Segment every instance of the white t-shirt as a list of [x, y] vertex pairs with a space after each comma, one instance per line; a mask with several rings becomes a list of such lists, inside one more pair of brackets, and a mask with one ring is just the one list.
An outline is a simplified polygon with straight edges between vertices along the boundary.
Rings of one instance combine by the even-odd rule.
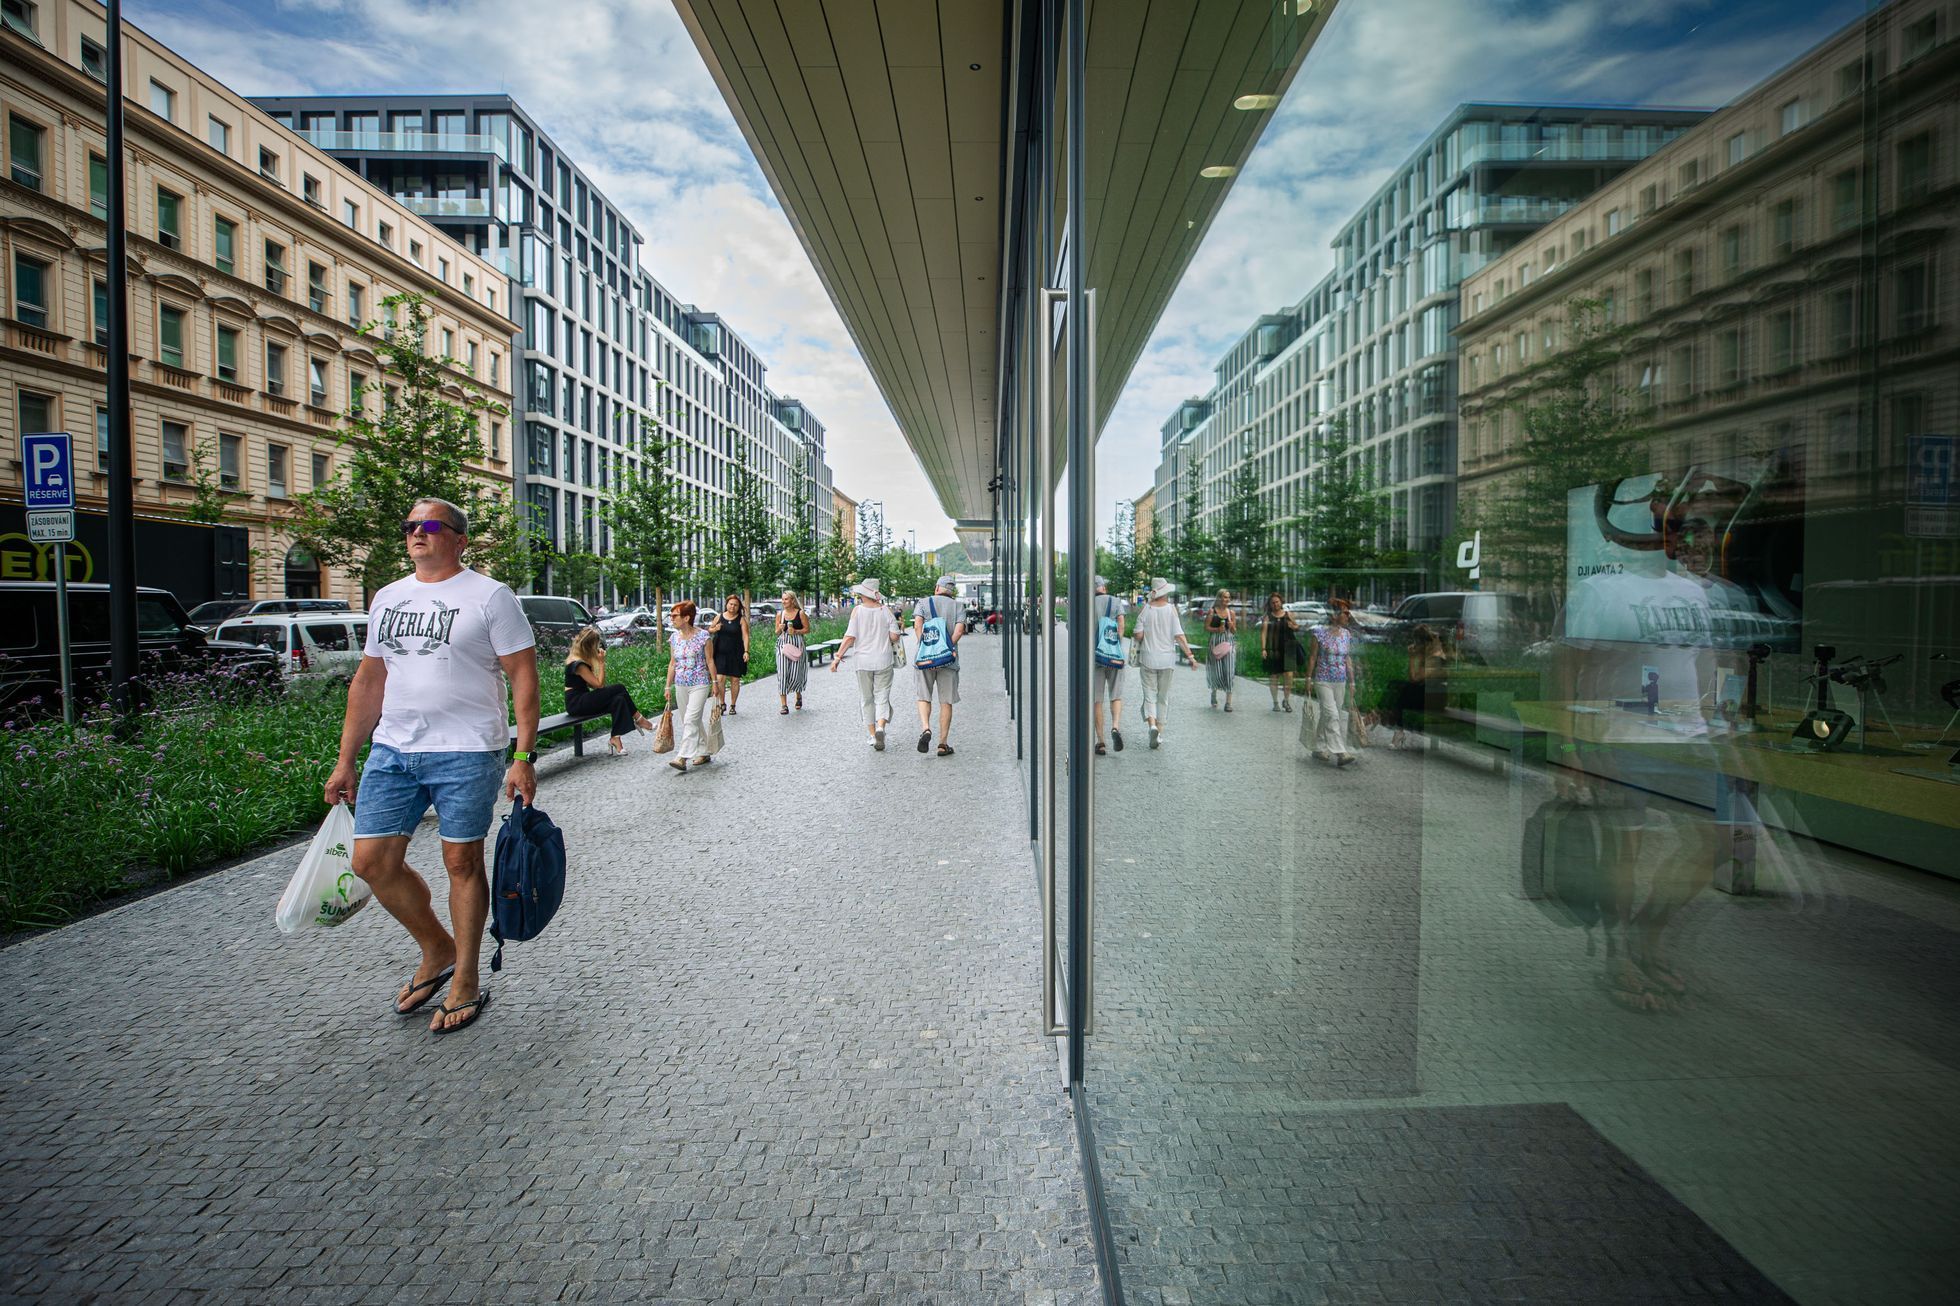
[[424, 583], [412, 575], [381, 588], [371, 605], [365, 654], [385, 661], [387, 676], [382, 714], [372, 740], [402, 752], [459, 752], [502, 751], [508, 743], [507, 686], [498, 658], [534, 647], [534, 634], [511, 588], [468, 568], [442, 582]]
[[892, 635], [897, 632], [898, 626], [889, 606], [860, 603], [854, 607], [845, 634], [855, 640], [850, 652], [855, 670], [868, 672], [888, 669], [893, 666], [895, 657]]
[[[1565, 614], [1565, 641], [1579, 656], [1576, 699], [1602, 703], [1640, 699], [1650, 678], [1655, 679], [1660, 706], [1671, 711], [1666, 735], [1699, 734], [1705, 728], [1697, 707], [1700, 697], [1714, 686], [1710, 605], [1705, 588], [1693, 579], [1670, 571], [1651, 573], [1630, 570], [1622, 573], [1598, 573], [1572, 587]], [[1615, 711], [1608, 716], [1604, 737], [1617, 742], [1644, 740], [1660, 732], [1657, 719]]]
[[1135, 625], [1135, 634], [1141, 645], [1141, 667], [1150, 670], [1168, 669], [1177, 665], [1180, 655], [1176, 641], [1183, 631], [1176, 609], [1171, 603], [1159, 604], [1149, 603], [1139, 611]]

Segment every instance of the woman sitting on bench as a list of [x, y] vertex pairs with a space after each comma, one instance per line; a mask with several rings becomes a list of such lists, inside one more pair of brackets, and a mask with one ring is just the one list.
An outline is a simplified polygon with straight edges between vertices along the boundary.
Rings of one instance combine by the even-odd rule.
[[625, 685], [605, 683], [605, 646], [598, 630], [587, 626], [573, 641], [566, 659], [564, 680], [567, 712], [575, 716], [611, 715], [609, 747], [616, 756], [625, 753], [623, 737], [632, 730], [648, 730], [652, 723], [638, 711]]

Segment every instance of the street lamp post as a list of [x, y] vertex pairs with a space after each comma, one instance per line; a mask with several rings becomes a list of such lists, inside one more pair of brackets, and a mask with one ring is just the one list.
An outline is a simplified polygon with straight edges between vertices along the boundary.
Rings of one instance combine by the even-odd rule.
[[119, 722], [127, 729], [142, 705], [138, 669], [132, 449], [130, 425], [129, 352], [124, 125], [124, 46], [120, 0], [108, 0], [106, 113], [107, 193], [106, 215], [108, 472], [107, 512], [111, 702]]

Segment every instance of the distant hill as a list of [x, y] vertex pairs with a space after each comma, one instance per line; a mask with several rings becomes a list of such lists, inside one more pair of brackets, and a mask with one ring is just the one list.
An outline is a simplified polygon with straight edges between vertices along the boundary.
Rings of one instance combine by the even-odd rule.
[[941, 574], [954, 574], [978, 570], [961, 544], [956, 541], [939, 546], [935, 550], [937, 568]]

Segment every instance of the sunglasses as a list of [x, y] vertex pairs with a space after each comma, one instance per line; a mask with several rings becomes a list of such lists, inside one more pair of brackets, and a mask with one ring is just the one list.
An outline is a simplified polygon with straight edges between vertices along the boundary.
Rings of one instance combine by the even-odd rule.
[[405, 535], [419, 532], [428, 535], [436, 535], [445, 529], [456, 530], [447, 523], [437, 519], [426, 519], [421, 521], [405, 520], [401, 523], [401, 532]]

